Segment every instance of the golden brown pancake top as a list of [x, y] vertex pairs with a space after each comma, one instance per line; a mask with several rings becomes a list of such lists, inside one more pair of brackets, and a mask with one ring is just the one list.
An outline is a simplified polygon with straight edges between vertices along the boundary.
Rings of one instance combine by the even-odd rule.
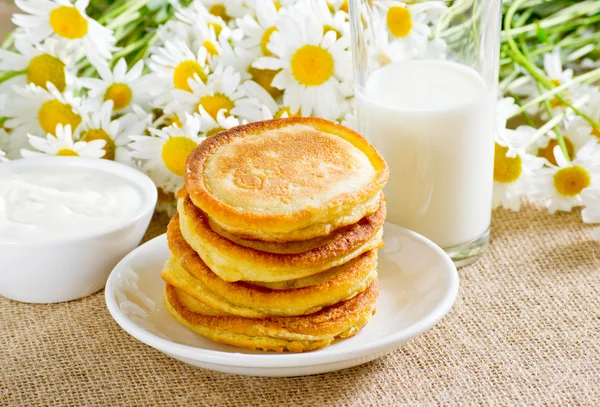
[[342, 138], [322, 132], [308, 126], [298, 124], [281, 129], [277, 129], [235, 140], [222, 147], [217, 154], [207, 160], [204, 181], [208, 188], [225, 203], [252, 211], [282, 213], [299, 210], [316, 202], [321, 203], [343, 193], [352, 191], [370, 181], [374, 173], [367, 156]]
[[318, 225], [313, 237], [329, 233], [329, 224], [341, 226], [355, 222], [361, 217], [372, 212], [368, 203], [375, 199], [388, 178], [387, 165], [379, 153], [362, 137], [348, 128], [317, 118], [291, 118], [252, 123], [236, 127], [205, 140], [190, 155], [186, 164], [185, 185], [193, 201], [221, 226], [231, 232], [245, 231], [251, 235], [255, 230], [258, 236], [280, 235]]

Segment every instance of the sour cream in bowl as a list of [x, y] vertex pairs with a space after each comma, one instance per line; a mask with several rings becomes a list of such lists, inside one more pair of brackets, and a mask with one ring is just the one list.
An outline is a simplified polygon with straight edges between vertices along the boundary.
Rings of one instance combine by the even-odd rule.
[[18, 301], [40, 303], [62, 302], [80, 298], [102, 289], [111, 270], [123, 257], [138, 245], [148, 226], [155, 208], [157, 197], [156, 187], [146, 175], [128, 166], [106, 160], [71, 157], [48, 157], [13, 161], [0, 164], [0, 295]]

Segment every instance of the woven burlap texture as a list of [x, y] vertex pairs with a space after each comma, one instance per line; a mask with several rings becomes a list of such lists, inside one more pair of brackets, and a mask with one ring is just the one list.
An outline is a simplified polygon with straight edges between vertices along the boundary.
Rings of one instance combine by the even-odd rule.
[[[600, 263], [596, 258], [600, 246], [589, 238], [590, 227], [582, 224], [579, 213], [548, 215], [543, 208], [528, 204], [518, 213], [497, 210], [494, 215], [491, 246], [485, 257], [474, 265], [460, 270], [461, 284], [458, 300], [449, 315], [433, 329], [391, 354], [369, 364], [329, 374], [295, 378], [258, 378], [221, 374], [189, 366], [168, 357], [130, 337], [111, 318], [105, 306], [102, 292], [78, 301], [51, 305], [27, 305], [0, 298], [0, 406], [189, 406], [279, 406], [490, 405], [600, 405]], [[148, 235], [156, 235], [162, 231], [166, 220], [157, 216]]]

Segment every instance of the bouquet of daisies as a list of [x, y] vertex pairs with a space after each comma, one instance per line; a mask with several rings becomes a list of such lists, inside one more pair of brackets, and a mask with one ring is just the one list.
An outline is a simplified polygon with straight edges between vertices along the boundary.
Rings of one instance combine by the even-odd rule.
[[[348, 0], [115, 0], [111, 1], [65, 0], [15, 0], [22, 12], [12, 18], [17, 27], [0, 48], [0, 161], [41, 155], [79, 155], [120, 161], [139, 168], [153, 179], [159, 191], [159, 209], [173, 211], [174, 194], [182, 185], [186, 157], [204, 139], [241, 123], [290, 116], [319, 116], [355, 128], [348, 9]], [[506, 97], [498, 105], [494, 205], [517, 210], [524, 196], [545, 200], [550, 212], [570, 210], [585, 203], [584, 221], [600, 222], [600, 131], [599, 52], [600, 2], [563, 0], [505, 0], [500, 88]], [[453, 32], [442, 25], [447, 6], [464, 2], [373, 0], [393, 25], [374, 40], [382, 62], [443, 55]]]

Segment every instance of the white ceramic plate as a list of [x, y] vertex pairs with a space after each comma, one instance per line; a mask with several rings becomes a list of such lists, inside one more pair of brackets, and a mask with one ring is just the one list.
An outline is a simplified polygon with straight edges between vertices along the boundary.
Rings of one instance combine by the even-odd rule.
[[116, 266], [107, 282], [105, 295], [108, 308], [112, 316], [123, 329], [138, 340], [174, 358], [198, 367], [229, 373], [260, 376], [295, 376], [315, 374], [338, 370], [365, 363], [390, 352], [434, 326], [452, 307], [458, 291], [458, 274], [451, 260], [440, 248], [425, 238], [413, 232], [387, 223], [384, 230], [386, 247], [379, 252], [379, 265], [380, 293], [375, 317], [359, 334], [351, 338], [337, 341], [324, 349], [300, 354], [286, 353], [269, 353], [242, 349], [214, 342], [197, 335], [178, 324], [165, 308], [162, 301], [164, 283], [160, 277], [160, 271], [169, 254], [165, 235], [155, 238], [133, 251]]

